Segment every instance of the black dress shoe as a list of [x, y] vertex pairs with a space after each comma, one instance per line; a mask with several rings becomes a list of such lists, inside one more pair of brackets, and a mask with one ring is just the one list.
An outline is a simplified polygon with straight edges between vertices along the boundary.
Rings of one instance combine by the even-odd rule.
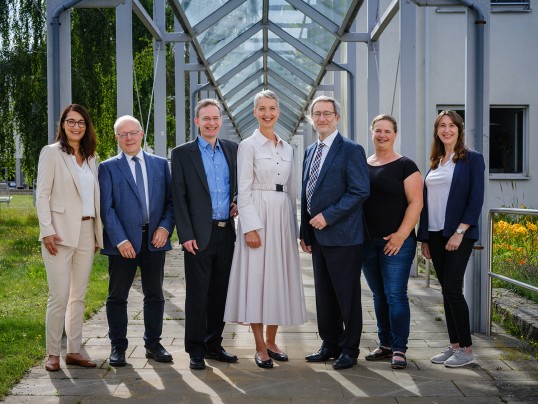
[[205, 369], [206, 365], [205, 364], [204, 358], [200, 356], [196, 356], [198, 357], [191, 357], [190, 359], [190, 363], [189, 365], [190, 369], [201, 370]]
[[357, 358], [354, 357], [348, 354], [342, 353], [334, 363], [332, 367], [336, 370], [339, 370], [351, 368], [356, 364], [357, 364]]
[[271, 358], [265, 361], [260, 359], [256, 353], [255, 357], [255, 361], [258, 367], [266, 369], [269, 369], [273, 368], [273, 362]]
[[226, 352], [223, 348], [214, 352], [209, 352], [206, 354], [206, 358], [209, 359], [213, 359], [221, 362], [232, 363], [237, 362], [238, 359], [237, 356]]
[[315, 353], [306, 356], [305, 359], [308, 362], [324, 362], [331, 359], [332, 358], [337, 358], [340, 354], [337, 352], [330, 351], [328, 348], [322, 347]]
[[111, 366], [118, 367], [122, 367], [126, 365], [125, 354], [125, 349], [122, 348], [117, 346], [113, 346], [111, 350], [111, 353], [109, 359], [109, 363]]
[[366, 355], [365, 358], [366, 360], [371, 361], [381, 360], [387, 358], [391, 358], [392, 356], [392, 349], [380, 346], [373, 351]]
[[274, 352], [268, 349], [267, 348], [267, 352], [269, 356], [269, 357], [277, 361], [288, 361], [289, 359], [287, 354], [282, 352]]
[[157, 343], [150, 347], [146, 347], [146, 358], [151, 359], [153, 359], [158, 362], [170, 362], [173, 360], [172, 355], [168, 352], [166, 350], [160, 343]]

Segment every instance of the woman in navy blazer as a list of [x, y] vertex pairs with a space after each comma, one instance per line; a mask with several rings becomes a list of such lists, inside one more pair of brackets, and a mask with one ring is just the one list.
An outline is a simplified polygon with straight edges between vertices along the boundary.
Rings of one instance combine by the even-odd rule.
[[465, 144], [463, 119], [454, 111], [441, 111], [434, 124], [434, 136], [430, 158], [430, 169], [426, 176], [424, 186], [424, 207], [421, 214], [418, 238], [422, 243], [422, 253], [425, 258], [431, 259], [441, 286], [450, 345], [439, 354], [432, 357], [430, 362], [450, 367], [460, 367], [473, 362], [472, 343], [469, 320], [469, 311], [463, 292], [463, 282], [465, 271], [474, 243], [479, 237], [478, 225], [484, 197], [484, 179], [485, 163], [482, 155], [467, 148]]

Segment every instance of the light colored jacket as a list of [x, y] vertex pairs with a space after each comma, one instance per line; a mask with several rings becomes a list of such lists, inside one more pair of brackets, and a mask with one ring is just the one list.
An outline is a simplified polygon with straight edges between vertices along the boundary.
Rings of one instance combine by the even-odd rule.
[[[40, 230], [40, 242], [44, 237], [56, 234], [63, 239], [56, 244], [72, 247], [78, 247], [79, 238], [82, 221], [82, 199], [79, 178], [70, 155], [62, 151], [59, 143], [44, 146], [41, 151], [38, 166], [38, 173], [36, 193], [36, 201]], [[96, 157], [88, 159], [88, 165], [94, 177], [94, 194], [95, 214], [94, 225], [96, 245], [103, 248], [102, 225], [100, 215], [100, 195], [96, 165]]]

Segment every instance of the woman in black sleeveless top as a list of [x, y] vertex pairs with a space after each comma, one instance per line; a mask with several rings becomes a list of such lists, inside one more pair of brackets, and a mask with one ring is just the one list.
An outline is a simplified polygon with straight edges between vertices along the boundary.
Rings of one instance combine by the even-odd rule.
[[416, 248], [416, 237], [414, 228], [417, 222], [423, 205], [422, 188], [422, 178], [417, 166], [412, 160], [394, 151], [394, 145], [397, 135], [397, 124], [394, 118], [388, 115], [379, 115], [372, 121], [371, 128], [375, 153], [367, 159], [370, 175], [370, 196], [364, 206], [365, 218], [370, 238], [364, 243], [363, 271], [373, 296], [378, 329], [379, 347], [365, 356], [366, 360], [379, 360], [392, 357], [391, 366], [395, 369], [406, 368], [406, 355], [410, 324], [410, 311], [407, 293], [407, 283]]

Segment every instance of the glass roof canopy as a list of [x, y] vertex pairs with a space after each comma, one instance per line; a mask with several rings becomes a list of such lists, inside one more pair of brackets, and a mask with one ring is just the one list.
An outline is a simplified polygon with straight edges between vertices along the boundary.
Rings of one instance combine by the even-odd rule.
[[275, 130], [279, 135], [289, 140], [299, 125], [307, 107], [323, 77], [330, 66], [343, 34], [348, 31], [361, 5], [364, 0], [168, 0], [176, 17], [190, 38], [200, 61], [204, 65], [209, 81], [215, 88], [241, 138], [248, 137], [257, 126], [257, 122], [252, 113], [254, 95], [264, 89], [270, 89], [278, 95], [281, 106], [281, 114]]

